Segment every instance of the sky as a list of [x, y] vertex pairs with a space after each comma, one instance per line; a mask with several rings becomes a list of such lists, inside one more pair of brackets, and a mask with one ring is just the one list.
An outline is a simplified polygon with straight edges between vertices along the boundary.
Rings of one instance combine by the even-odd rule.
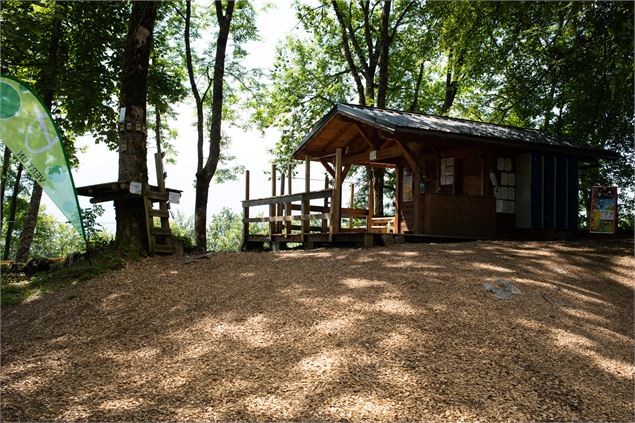
[[[177, 119], [169, 124], [177, 129], [178, 133], [174, 146], [177, 153], [176, 165], [165, 164], [165, 170], [168, 175], [166, 182], [167, 187], [182, 190], [180, 204], [171, 206], [172, 211], [188, 216], [193, 215], [195, 195], [194, 182], [196, 163], [196, 145], [195, 110], [192, 103], [187, 102], [177, 106]], [[274, 128], [266, 130], [264, 134], [256, 130], [247, 131], [224, 124], [223, 131], [230, 136], [232, 142], [229, 153], [237, 158], [233, 164], [243, 166], [250, 171], [250, 198], [268, 197], [271, 193], [271, 185], [265, 174], [271, 167], [271, 157], [267, 150], [273, 148], [279, 136], [279, 132]], [[275, 47], [285, 36], [295, 29], [297, 22], [290, 0], [275, 1], [274, 6], [258, 14], [257, 23], [261, 39], [248, 43], [245, 47], [249, 54], [244, 62], [247, 68], [259, 67], [267, 72], [272, 65], [275, 54]], [[80, 166], [72, 171], [76, 187], [116, 181], [118, 172], [118, 157], [116, 151], [110, 151], [104, 144], [94, 144], [91, 137], [85, 136], [78, 139], [78, 147], [88, 146], [84, 152], [78, 152]], [[245, 187], [244, 176], [240, 175], [237, 181], [232, 181], [221, 184], [211, 183], [208, 206], [208, 216], [224, 207], [228, 207], [238, 212], [242, 210], [240, 201], [244, 199]], [[97, 222], [114, 234], [116, 227], [113, 202], [101, 203], [106, 212]], [[322, 189], [325, 172], [321, 166], [313, 164], [311, 171], [311, 190]], [[156, 183], [156, 177], [153, 155], [157, 150], [153, 142], [148, 142], [148, 168], [150, 183]], [[61, 222], [67, 221], [45, 193], [42, 202], [46, 207], [46, 213], [51, 215]], [[304, 181], [296, 178], [293, 182], [293, 191], [298, 192], [304, 189]], [[89, 197], [78, 197], [82, 208], [90, 207]]]

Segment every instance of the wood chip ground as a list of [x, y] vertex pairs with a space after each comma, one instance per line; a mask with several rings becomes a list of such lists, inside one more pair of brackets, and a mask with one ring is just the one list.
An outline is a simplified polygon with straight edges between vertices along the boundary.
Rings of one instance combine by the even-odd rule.
[[[484, 242], [448, 244], [394, 245], [388, 248], [218, 254], [188, 263], [183, 257], [151, 258], [25, 304], [2, 310], [2, 421], [64, 420], [113, 421], [305, 420], [350, 421], [632, 421], [634, 409], [633, 321], [634, 265], [632, 242], [547, 242]], [[509, 300], [498, 300], [482, 286], [502, 278], [511, 282], [523, 292]]]

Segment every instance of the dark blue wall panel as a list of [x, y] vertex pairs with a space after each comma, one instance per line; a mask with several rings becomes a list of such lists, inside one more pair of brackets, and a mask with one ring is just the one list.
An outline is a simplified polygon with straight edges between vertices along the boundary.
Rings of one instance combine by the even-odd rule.
[[567, 211], [566, 207], [567, 201], [567, 159], [563, 156], [556, 156], [556, 184], [555, 224], [556, 228], [562, 229], [566, 228], [566, 221]]
[[555, 223], [555, 201], [554, 197], [555, 191], [555, 173], [554, 154], [545, 154], [543, 162], [543, 179], [544, 183], [543, 200], [543, 228], [553, 228]]
[[531, 156], [531, 227], [538, 228], [542, 227], [542, 190], [543, 186], [542, 179], [542, 155], [537, 153], [532, 153]]
[[577, 229], [578, 225], [578, 201], [579, 179], [579, 172], [578, 159], [570, 157], [567, 161], [568, 162], [567, 173], [567, 229]]

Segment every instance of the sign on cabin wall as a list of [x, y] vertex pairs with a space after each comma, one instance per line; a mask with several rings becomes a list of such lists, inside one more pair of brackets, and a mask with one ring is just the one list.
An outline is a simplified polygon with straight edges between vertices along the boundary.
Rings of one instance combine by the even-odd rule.
[[592, 186], [591, 212], [589, 226], [590, 233], [615, 233], [617, 226], [617, 187], [613, 186]]
[[413, 201], [413, 177], [412, 170], [406, 166], [403, 171], [403, 182], [402, 186], [403, 192], [403, 201]]

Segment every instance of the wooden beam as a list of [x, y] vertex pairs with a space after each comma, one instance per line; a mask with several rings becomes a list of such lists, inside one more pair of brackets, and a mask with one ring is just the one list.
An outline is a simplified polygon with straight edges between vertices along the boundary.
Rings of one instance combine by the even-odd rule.
[[335, 177], [332, 200], [332, 208], [331, 206], [332, 213], [330, 235], [332, 239], [333, 234], [340, 231], [341, 205], [342, 170], [342, 149], [337, 147], [334, 166], [335, 170]]
[[[322, 222], [322, 232], [326, 234], [328, 227], [328, 223], [327, 219], [323, 219]], [[329, 210], [329, 200], [327, 196], [326, 198], [325, 196], [323, 205], [324, 207], [324, 211], [325, 213], [328, 208]], [[325, 175], [324, 185], [324, 189], [325, 191], [329, 189], [329, 180], [327, 175]]]
[[[355, 186], [354, 184], [350, 184], [350, 197], [349, 208], [352, 209], [354, 208], [354, 190]], [[350, 215], [348, 224], [349, 223], [348, 227], [352, 229], [353, 227], [353, 219]]]
[[[245, 170], [245, 200], [249, 200], [250, 194], [250, 174], [249, 170]], [[246, 246], [246, 241], [249, 235], [249, 221], [243, 223], [243, 250]], [[243, 219], [249, 219], [249, 206], [243, 206]]]
[[368, 202], [367, 228], [369, 232], [372, 228], [372, 223], [374, 208], [374, 178], [369, 179], [369, 187], [368, 191], [369, 195]]
[[[271, 192], [272, 197], [276, 197], [276, 166], [272, 162], [271, 175], [271, 186], [272, 194]], [[269, 216], [276, 216], [276, 204], [272, 202], [269, 202], [269, 210]], [[276, 232], [276, 226], [275, 222], [271, 222], [269, 226], [269, 234], [271, 235]], [[257, 205], [250, 202], [244, 202], [243, 203], [243, 207], [247, 203], [247, 205]]]
[[[304, 189], [305, 193], [310, 193], [310, 157], [305, 155], [305, 185]], [[310, 200], [306, 199], [303, 199], [301, 205], [301, 214], [304, 215], [309, 214], [310, 208]], [[302, 221], [302, 228], [301, 232], [304, 234], [310, 232], [310, 221]]]
[[287, 216], [280, 216], [258, 217], [243, 219], [243, 222], [280, 222], [303, 221], [309, 222], [312, 220], [319, 220], [332, 217], [330, 213], [318, 213], [314, 214], [307, 214]]
[[390, 140], [392, 140], [402, 149], [405, 158], [408, 163], [413, 170], [413, 172], [418, 171], [419, 167], [414, 155], [410, 149], [406, 144], [399, 140], [394, 138]]
[[321, 162], [321, 163], [329, 174], [331, 175], [331, 177], [335, 178], [335, 172], [333, 168], [329, 162], [325, 159], [323, 159], [319, 161]]
[[[247, 206], [251, 207], [265, 205], [272, 205], [296, 201], [301, 201], [304, 199], [313, 200], [311, 199], [329, 198], [332, 194], [332, 189], [324, 189], [326, 190], [315, 191], [307, 193], [299, 193], [288, 195], [257, 199], [250, 200], [246, 200], [242, 202], [243, 207]], [[276, 215], [274, 213], [270, 215]]]
[[353, 164], [359, 164], [369, 162], [373, 162], [396, 157], [401, 157], [403, 154], [403, 150], [398, 146], [394, 146], [381, 149], [376, 151], [376, 156], [375, 160], [370, 161], [370, 152], [365, 152], [352, 155], [344, 158], [343, 163], [344, 165]]
[[349, 171], [352, 165], [350, 164], [346, 165], [345, 165], [342, 170], [342, 181], [346, 178]]
[[353, 124], [358, 133], [360, 134], [363, 139], [369, 146], [372, 150], [376, 150], [379, 148], [379, 144], [377, 143], [372, 142], [358, 122], [354, 122]]

